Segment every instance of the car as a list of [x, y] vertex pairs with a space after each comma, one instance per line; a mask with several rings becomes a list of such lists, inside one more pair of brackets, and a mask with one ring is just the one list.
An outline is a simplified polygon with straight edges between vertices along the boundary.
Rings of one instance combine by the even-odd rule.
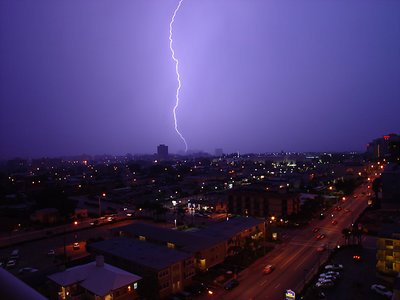
[[29, 273], [33, 273], [38, 271], [38, 269], [29, 267], [25, 267], [18, 270], [19, 275], [20, 274]]
[[329, 280], [335, 282], [338, 278], [332, 275], [327, 275], [322, 277], [320, 276], [318, 280], [318, 281], [322, 282], [323, 281]]
[[334, 286], [334, 282], [330, 280], [326, 280], [328, 281], [322, 282], [318, 281], [315, 285], [316, 288], [330, 287]]
[[16, 260], [12, 259], [8, 260], [6, 264], [6, 268], [12, 268], [16, 266]]
[[267, 274], [271, 273], [274, 269], [274, 266], [270, 265], [266, 265], [263, 269], [263, 274]]
[[195, 283], [184, 289], [186, 290], [192, 294], [195, 295], [199, 295], [205, 292], [206, 291], [210, 291], [210, 289], [203, 283]]
[[321, 245], [317, 247], [316, 251], [319, 252], [324, 252], [326, 249], [326, 245], [325, 244], [321, 244]]
[[320, 240], [325, 238], [326, 236], [326, 235], [322, 233], [323, 234], [318, 234], [316, 237], [316, 239]]
[[328, 272], [321, 273], [319, 277], [321, 278], [329, 276], [333, 276], [337, 278], [341, 277], [340, 276], [340, 273], [339, 272], [331, 271], [326, 271]]
[[329, 278], [320, 278], [316, 281], [322, 283], [326, 283], [332, 281], [333, 282], [335, 281], [331, 278], [333, 277]]
[[347, 208], [344, 210], [346, 213], [349, 213], [351, 210]]
[[50, 249], [47, 254], [48, 256], [52, 256], [55, 255], [55, 250], [54, 249]]
[[339, 270], [339, 271], [344, 269], [343, 265], [341, 264], [330, 264], [325, 266], [325, 270], [330, 270], [335, 271]]
[[227, 290], [231, 290], [238, 286], [239, 285], [239, 281], [235, 279], [232, 279], [230, 280], [224, 284], [224, 289]]
[[333, 220], [331, 223], [333, 225], [335, 225], [339, 222], [337, 220]]
[[78, 242], [74, 242], [73, 245], [73, 250], [79, 250], [80, 248], [80, 246]]
[[392, 292], [388, 290], [385, 286], [378, 284], [374, 284], [372, 285], [371, 286], [371, 290], [372, 290], [381, 295], [386, 297], [387, 298], [391, 299], [393, 294]]
[[318, 232], [320, 229], [321, 228], [316, 227], [311, 231], [314, 233]]
[[181, 300], [192, 300], [192, 298], [191, 293], [190, 293], [186, 291], [181, 291], [177, 293], [176, 296]]
[[361, 255], [357, 254], [354, 254], [352, 258], [354, 259], [352, 260], [358, 262], [361, 261]]

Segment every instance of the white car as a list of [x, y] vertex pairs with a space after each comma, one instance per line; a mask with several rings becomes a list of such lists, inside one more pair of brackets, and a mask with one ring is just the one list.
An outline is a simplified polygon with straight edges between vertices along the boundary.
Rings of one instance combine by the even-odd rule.
[[371, 290], [375, 291], [376, 292], [381, 295], [385, 296], [387, 298], [391, 299], [393, 294], [392, 292], [388, 290], [385, 286], [377, 284], [373, 284], [372, 286], [371, 284]]
[[331, 265], [326, 265], [325, 268], [325, 270], [333, 270], [331, 271], [343, 270], [343, 265], [341, 264], [329, 264]]
[[340, 277], [340, 273], [338, 272], [332, 271], [328, 271], [324, 273], [321, 273], [319, 277], [322, 278], [326, 277], [331, 276], [338, 278]]
[[33, 268], [29, 267], [26, 267], [19, 269], [18, 273], [20, 274], [25, 273], [33, 273], [38, 271], [38, 269]]
[[6, 268], [11, 268], [16, 266], [16, 261], [12, 259], [10, 260], [6, 263]]
[[319, 288], [326, 287], [330, 287], [334, 286], [334, 282], [330, 280], [328, 280], [321, 282], [322, 281], [318, 281], [315, 285], [315, 287]]
[[325, 276], [319, 277], [318, 281], [327, 280], [336, 281], [337, 279], [337, 277], [331, 275], [327, 275]]

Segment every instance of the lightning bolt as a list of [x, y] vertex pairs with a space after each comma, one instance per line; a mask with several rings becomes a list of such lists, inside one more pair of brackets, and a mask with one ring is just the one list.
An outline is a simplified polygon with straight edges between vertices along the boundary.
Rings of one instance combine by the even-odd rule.
[[173, 114], [174, 120], [175, 130], [184, 143], [185, 145], [185, 152], [187, 152], [188, 148], [187, 142], [186, 141], [184, 137], [181, 133], [178, 128], [178, 125], [176, 111], [179, 105], [179, 96], [181, 87], [181, 83], [179, 69], [179, 62], [177, 58], [175, 56], [175, 52], [172, 45], [173, 43], [172, 34], [173, 36], [173, 24], [175, 20], [175, 17], [183, 1], [184, 0], [179, 0], [179, 2], [172, 16], [169, 27], [169, 41], [170, 41], [169, 45], [172, 57], [175, 63], [175, 69], [177, 77], [178, 85], [176, 91], [176, 100], [175, 105], [173, 109]]

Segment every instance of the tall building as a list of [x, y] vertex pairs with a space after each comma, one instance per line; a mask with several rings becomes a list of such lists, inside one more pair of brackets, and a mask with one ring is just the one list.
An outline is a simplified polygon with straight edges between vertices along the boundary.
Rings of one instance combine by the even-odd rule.
[[164, 145], [165, 144], [160, 144], [157, 148], [157, 154], [158, 158], [162, 159], [166, 159], [168, 156], [168, 146]]
[[400, 136], [396, 134], [391, 134], [385, 135], [383, 137], [375, 139], [367, 145], [367, 155], [371, 158], [395, 158], [399, 156], [400, 146]]

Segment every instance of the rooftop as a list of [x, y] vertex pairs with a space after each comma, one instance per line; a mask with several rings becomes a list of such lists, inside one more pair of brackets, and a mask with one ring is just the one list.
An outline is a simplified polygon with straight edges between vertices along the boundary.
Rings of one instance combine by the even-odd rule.
[[255, 226], [260, 225], [264, 226], [264, 220], [262, 219], [251, 217], [235, 217], [216, 223], [214, 223], [209, 226], [205, 228], [200, 229], [197, 231], [192, 231], [192, 234], [201, 237], [203, 236], [210, 237], [222, 240], [227, 240], [236, 235], [250, 228]]
[[166, 268], [180, 261], [191, 258], [191, 255], [177, 250], [171, 249], [161, 246], [130, 238], [125, 238], [119, 237], [113, 239], [91, 244], [90, 247], [96, 251], [96, 250], [106, 254], [123, 258], [136, 264], [148, 267], [158, 271]]
[[110, 291], [126, 286], [135, 282], [139, 281], [141, 277], [105, 263], [100, 266], [96, 265], [96, 262], [92, 262], [87, 264], [71, 268], [61, 272], [50, 275], [49, 278], [61, 286], [67, 286], [78, 283], [84, 288], [99, 296], [104, 296], [110, 293]]
[[151, 240], [161, 242], [165, 244], [172, 243], [176, 245], [178, 249], [183, 251], [192, 253], [212, 246], [217, 244], [221, 242], [220, 240], [212, 237], [194, 235], [188, 232], [184, 232], [176, 230], [164, 228], [159, 227], [143, 223], [137, 223], [117, 228], [116, 231], [128, 233], [136, 237], [145, 236], [147, 240], [151, 242]]

